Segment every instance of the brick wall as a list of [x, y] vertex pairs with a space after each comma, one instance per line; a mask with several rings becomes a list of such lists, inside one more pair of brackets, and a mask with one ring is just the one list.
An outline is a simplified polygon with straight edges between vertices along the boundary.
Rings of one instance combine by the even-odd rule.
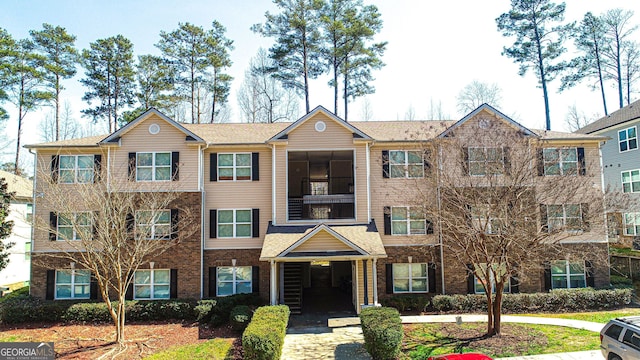
[[377, 268], [376, 266], [377, 275], [378, 297], [381, 299], [394, 294], [386, 294], [386, 265], [396, 263], [408, 263], [408, 256], [412, 256], [412, 263], [433, 263], [436, 267], [436, 294], [441, 293], [441, 283], [440, 254], [438, 246], [395, 246], [393, 247], [384, 247], [388, 258], [382, 258], [377, 260]]
[[[223, 250], [204, 250], [204, 297], [209, 297], [209, 285], [210, 281], [209, 274], [209, 268], [219, 266], [232, 266], [232, 259], [236, 259], [236, 266], [259, 266], [259, 290], [260, 296], [266, 300], [270, 299], [269, 298], [270, 268], [270, 263], [259, 260], [261, 249], [225, 249]], [[213, 292], [215, 295], [215, 288]]]

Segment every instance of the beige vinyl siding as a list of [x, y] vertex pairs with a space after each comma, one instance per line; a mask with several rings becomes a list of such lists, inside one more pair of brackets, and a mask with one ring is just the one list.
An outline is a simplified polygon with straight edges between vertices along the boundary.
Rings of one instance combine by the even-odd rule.
[[367, 199], [368, 195], [367, 180], [367, 158], [366, 153], [367, 149], [365, 144], [360, 143], [356, 145], [355, 156], [355, 199], [355, 209], [356, 223], [368, 223], [368, 203]]
[[287, 177], [287, 157], [286, 146], [276, 145], [275, 149], [276, 153], [276, 164], [275, 169], [276, 173], [275, 180], [276, 181], [275, 188], [276, 204], [275, 209], [276, 213], [275, 218], [275, 223], [279, 225], [285, 224], [287, 221], [288, 201], [287, 196], [287, 188], [288, 184]]
[[[205, 239], [204, 243], [205, 249], [261, 248], [268, 224], [271, 219], [272, 205], [272, 179], [271, 175], [272, 163], [271, 149], [265, 145], [250, 147], [213, 147], [206, 150], [204, 154], [204, 181], [205, 201], [204, 205], [205, 213]], [[210, 224], [209, 213], [210, 209], [260, 209], [260, 238], [210, 238]], [[259, 152], [259, 181], [248, 180], [238, 181], [210, 181], [210, 153], [252, 153]]]
[[[141, 182], [131, 181], [128, 186], [136, 190], [156, 190], [163, 186], [168, 187], [176, 191], [198, 191], [198, 146], [186, 143], [186, 134], [176, 128], [157, 116], [153, 115], [141, 122], [121, 136], [121, 146], [112, 148], [111, 153], [112, 179], [128, 179], [128, 153], [133, 152], [180, 152], [179, 167], [179, 181], [153, 182], [155, 181]], [[153, 135], [149, 133], [149, 126], [154, 123], [160, 126], [160, 133]]]
[[[358, 314], [361, 310], [361, 307], [364, 303], [364, 285], [363, 260], [356, 260], [357, 274], [358, 277], [357, 282], [357, 291], [358, 297], [356, 307]], [[374, 305], [373, 288], [373, 274], [372, 269], [373, 262], [370, 258], [367, 262], [367, 286], [368, 300], [370, 305]]]
[[322, 230], [310, 238], [290, 252], [305, 252], [328, 251], [349, 251], [353, 249], [343, 242], [327, 232], [327, 231]]
[[[339, 124], [322, 113], [318, 113], [317, 115], [303, 123], [288, 134], [288, 149], [333, 149], [349, 147], [353, 147], [353, 135], [351, 131]], [[315, 131], [315, 125], [317, 121], [323, 121], [326, 125], [326, 130], [322, 132]]]

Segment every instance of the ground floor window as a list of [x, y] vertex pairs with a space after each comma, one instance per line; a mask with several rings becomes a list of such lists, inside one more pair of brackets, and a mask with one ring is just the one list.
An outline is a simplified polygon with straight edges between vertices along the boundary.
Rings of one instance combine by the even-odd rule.
[[240, 266], [238, 267], [217, 267], [216, 271], [217, 277], [216, 281], [217, 285], [217, 296], [224, 296], [245, 293], [252, 293], [252, 266]]
[[157, 270], [136, 270], [134, 277], [134, 299], [170, 299], [170, 269], [159, 269]]
[[55, 299], [90, 299], [90, 280], [91, 274], [89, 270], [78, 270], [73, 269], [69, 270], [56, 270], [55, 277]]
[[392, 268], [393, 274], [393, 293], [410, 293], [415, 292], [419, 293], [428, 292], [428, 265], [425, 263], [395, 263]]
[[640, 213], [624, 213], [624, 227], [625, 235], [632, 236], [640, 235]]
[[[474, 275], [474, 290], [476, 294], [485, 294], [485, 289], [482, 283], [482, 279]], [[496, 289], [496, 284], [495, 280], [496, 272], [498, 276], [504, 275], [504, 270], [501, 271], [491, 272], [489, 274], [492, 289], [492, 293], [495, 293]], [[505, 282], [503, 292], [506, 293], [511, 293], [511, 288], [510, 279]], [[486, 268], [486, 264], [480, 264], [480, 273], [484, 273], [484, 269]]]
[[571, 262], [567, 260], [560, 260], [551, 262], [551, 279], [552, 289], [575, 288], [582, 288], [586, 287], [585, 265], [584, 262]]

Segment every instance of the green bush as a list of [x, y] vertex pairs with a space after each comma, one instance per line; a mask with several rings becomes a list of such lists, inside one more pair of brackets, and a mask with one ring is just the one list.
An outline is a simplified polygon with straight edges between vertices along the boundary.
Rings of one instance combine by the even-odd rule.
[[29, 296], [29, 291], [30, 287], [29, 286], [25, 286], [25, 287], [20, 288], [13, 291], [4, 296], [5, 297], [0, 297], [0, 303], [11, 300], [17, 298], [28, 298]]
[[[595, 290], [591, 288], [581, 289], [558, 289], [545, 293], [533, 293], [503, 294], [502, 311], [506, 313], [564, 312], [606, 309], [614, 308], [630, 304], [632, 296], [632, 289]], [[485, 312], [487, 308], [486, 297], [482, 295], [437, 295], [432, 298], [432, 305], [435, 310], [442, 312]]]
[[402, 312], [410, 310], [423, 312], [429, 304], [429, 299], [426, 295], [406, 294], [402, 294], [400, 295], [394, 295], [380, 300], [383, 306], [396, 308], [398, 311]]
[[112, 321], [112, 319], [105, 303], [76, 303], [72, 305], [62, 314], [61, 319], [66, 322], [81, 322], [85, 323], [108, 322]]
[[188, 299], [176, 299], [174, 300], [151, 300], [153, 301], [142, 300], [126, 301], [125, 306], [127, 319], [136, 321], [155, 320], [193, 320], [196, 318], [194, 310], [197, 301]]
[[613, 288], [632, 288], [633, 286], [633, 280], [625, 276], [615, 275], [610, 275], [610, 283]]
[[252, 319], [242, 335], [242, 343], [245, 359], [254, 360], [276, 360], [280, 359], [287, 325], [289, 319], [290, 311], [286, 305], [276, 305], [274, 306], [266, 306], [258, 308], [255, 312]]
[[214, 326], [225, 324], [229, 321], [229, 317], [233, 308], [238, 305], [257, 306], [263, 305], [263, 299], [257, 294], [238, 294], [229, 296], [203, 300], [198, 301], [195, 307], [195, 316], [197, 321], [201, 323], [210, 323]]
[[370, 307], [362, 310], [360, 317], [362, 330], [365, 342], [365, 348], [374, 360], [379, 360], [394, 359], [398, 357], [402, 345], [403, 331], [400, 316], [398, 310], [394, 308], [384, 307]]
[[248, 305], [238, 305], [233, 308], [230, 314], [229, 321], [233, 329], [240, 332], [244, 331], [247, 326], [251, 320], [253, 313]]
[[51, 322], [60, 321], [63, 315], [72, 304], [76, 303], [71, 301], [45, 301], [28, 296], [19, 296], [0, 303], [0, 322], [8, 324], [24, 323], [29, 322]]

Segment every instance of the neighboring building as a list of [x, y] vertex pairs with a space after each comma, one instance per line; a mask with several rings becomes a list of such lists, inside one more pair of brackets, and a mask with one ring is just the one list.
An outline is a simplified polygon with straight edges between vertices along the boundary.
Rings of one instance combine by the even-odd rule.
[[[640, 101], [637, 101], [591, 123], [576, 131], [576, 133], [597, 135], [606, 137], [610, 139], [601, 146], [601, 151], [604, 187], [611, 199], [621, 203], [611, 203], [612, 208], [608, 214], [609, 238], [611, 242], [617, 242], [640, 250], [640, 153], [638, 139], [638, 133], [640, 122]], [[621, 192], [625, 196], [618, 196]]]
[[9, 249], [10, 256], [8, 266], [0, 272], [0, 286], [15, 289], [28, 285], [30, 277], [30, 268], [32, 225], [32, 219], [33, 209], [32, 205], [33, 193], [33, 186], [30, 180], [5, 171], [0, 171], [0, 178], [4, 178], [8, 186], [8, 191], [15, 193], [10, 204], [10, 211], [8, 219], [14, 222], [11, 236], [3, 241], [6, 243], [14, 243], [13, 247]]
[[[296, 312], [313, 298], [314, 288], [332, 294], [336, 288], [344, 292], [331, 295], [333, 308], [345, 307], [359, 311], [362, 306], [378, 303], [380, 298], [394, 294], [464, 293], [474, 290], [467, 280], [466, 270], [453, 265], [452, 256], [442, 249], [438, 228], [427, 219], [413, 212], [407, 199], [399, 198], [391, 189], [400, 189], [410, 195], [415, 178], [422, 178], [431, 165], [425, 162], [423, 145], [456, 129], [467, 129], [469, 133], [492, 130], [488, 123], [502, 125], [552, 149], [566, 149], [576, 157], [564, 160], [566, 166], [575, 165], [575, 176], [591, 176], [594, 183], [600, 183], [599, 146], [602, 137], [550, 132], [535, 132], [524, 128], [488, 105], [483, 105], [459, 121], [416, 121], [346, 122], [320, 106], [293, 123], [255, 124], [184, 124], [175, 122], [153, 108], [109, 136], [83, 138], [26, 146], [36, 152], [36, 169], [51, 169], [63, 180], [63, 170], [70, 190], [86, 171], [90, 180], [97, 171], [101, 182], [130, 177], [141, 190], [151, 181], [163, 181], [179, 188], [185, 201], [198, 205], [202, 214], [196, 238], [184, 239], [171, 251], [154, 260], [154, 271], [178, 289], [163, 294], [194, 298], [219, 296], [237, 293], [258, 292], [273, 303], [286, 303]], [[543, 291], [551, 287], [607, 286], [609, 282], [608, 266], [588, 268], [587, 263], [571, 264], [562, 259], [539, 259], [554, 263], [554, 273], [541, 271], [519, 287], [523, 292]], [[69, 264], [52, 261], [48, 266], [32, 266], [31, 295], [44, 298], [69, 282], [52, 275], [57, 271], [69, 268]], [[567, 250], [606, 255], [607, 247], [605, 229], [596, 222], [567, 245]], [[33, 255], [54, 251], [47, 231], [35, 230]], [[41, 207], [36, 199], [35, 216], [46, 221], [57, 210]], [[180, 175], [175, 184], [161, 174], [179, 166]], [[44, 174], [39, 171], [35, 187], [46, 197]]]

